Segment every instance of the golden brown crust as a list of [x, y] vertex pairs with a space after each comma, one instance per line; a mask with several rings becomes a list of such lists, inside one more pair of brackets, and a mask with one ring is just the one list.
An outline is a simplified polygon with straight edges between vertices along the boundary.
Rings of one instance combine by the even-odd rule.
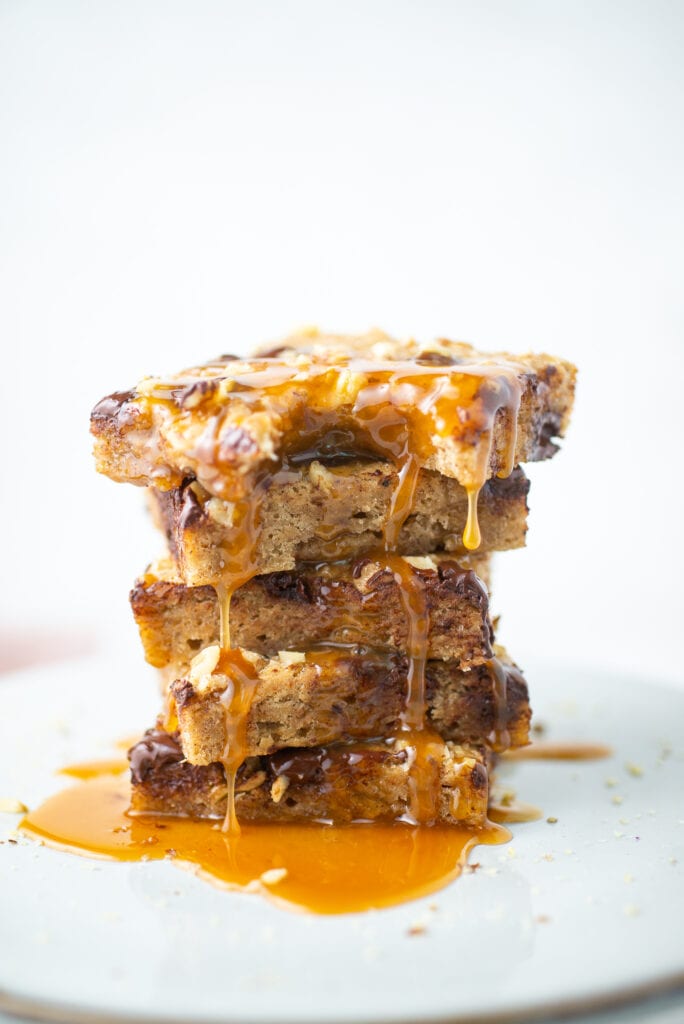
[[[344, 745], [283, 751], [269, 757], [249, 758], [237, 772], [235, 808], [240, 821], [333, 821], [341, 824], [356, 820], [397, 820], [410, 812], [410, 751], [398, 742]], [[223, 818], [226, 811], [225, 773], [220, 763], [196, 767], [183, 760], [179, 748], [177, 761], [169, 757], [147, 761], [133, 750], [129, 755], [134, 766], [132, 782], [132, 811], [139, 813], [149, 812], [205, 818]], [[436, 821], [481, 826], [487, 818], [488, 782], [484, 753], [476, 749], [447, 744], [436, 752], [434, 763], [439, 778]]]
[[[253, 560], [260, 574], [293, 569], [297, 562], [319, 562], [358, 558], [378, 549], [398, 477], [390, 462], [354, 462], [338, 466], [327, 466], [315, 461], [290, 472], [281, 483], [275, 483], [262, 495], [259, 536]], [[230, 503], [211, 497], [195, 482], [164, 492], [151, 489], [151, 498], [184, 582], [196, 587], [220, 579], [223, 553], [230, 537]], [[424, 469], [419, 475], [411, 513], [398, 535], [397, 554], [419, 556], [441, 551], [457, 556], [464, 553], [462, 537], [467, 518], [468, 502], [466, 491], [457, 481]], [[487, 481], [479, 497], [478, 512], [482, 541], [479, 552], [519, 548], [525, 543], [529, 481], [519, 468], [507, 478]]]
[[[408, 659], [396, 652], [353, 649], [348, 651], [322, 650], [292, 658], [253, 659], [259, 677], [247, 719], [245, 744], [247, 756], [269, 754], [283, 747], [314, 747], [343, 740], [397, 735], [406, 701]], [[520, 672], [509, 663], [501, 662], [497, 671], [487, 664], [463, 672], [449, 662], [429, 661], [426, 670], [427, 725], [444, 739], [480, 746], [520, 747], [529, 741], [530, 706], [526, 684]], [[227, 744], [224, 697], [227, 679], [217, 674], [194, 682], [187, 678], [175, 680], [169, 688], [177, 713], [179, 738], [186, 759], [194, 765], [205, 765], [221, 759]]]
[[[236, 591], [231, 602], [231, 638], [234, 645], [269, 657], [285, 650], [305, 650], [317, 644], [333, 641], [405, 650], [407, 635], [407, 622], [399, 585], [392, 573], [368, 559], [350, 566], [309, 569], [258, 576]], [[129, 596], [148, 662], [158, 668], [172, 667], [177, 678], [186, 674], [193, 657], [204, 648], [219, 641], [219, 613], [215, 590], [208, 586], [190, 588], [177, 581], [171, 566], [162, 562], [138, 580]], [[428, 658], [453, 660], [462, 669], [483, 663], [493, 656], [492, 635], [485, 585], [467, 564], [486, 564], [486, 556], [473, 556], [460, 564], [442, 557], [431, 560], [437, 568], [418, 568], [413, 571], [425, 593], [429, 615]]]

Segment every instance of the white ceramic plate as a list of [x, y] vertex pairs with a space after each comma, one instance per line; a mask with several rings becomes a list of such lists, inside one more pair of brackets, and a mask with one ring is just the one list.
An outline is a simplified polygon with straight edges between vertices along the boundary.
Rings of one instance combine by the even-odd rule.
[[[280, 910], [259, 897], [220, 891], [167, 863], [119, 864], [70, 856], [24, 841], [0, 845], [0, 1009], [66, 1019], [150, 1018], [188, 1022], [508, 1021], [532, 1014], [609, 1005], [684, 982], [684, 796], [684, 693], [642, 680], [606, 676], [564, 666], [526, 665], [537, 718], [548, 726], [547, 739], [607, 743], [615, 749], [612, 759], [592, 762], [521, 762], [504, 767], [505, 784], [559, 822], [516, 825], [509, 846], [478, 848], [471, 858], [482, 866], [430, 898], [386, 910], [338, 917], [319, 917]], [[156, 710], [153, 684], [139, 665], [100, 659], [22, 673], [0, 682], [0, 794], [34, 805], [65, 783], [52, 773], [68, 762], [111, 755], [111, 741], [151, 724]], [[18, 819], [1, 814], [0, 839], [6, 839]], [[426, 925], [424, 934], [408, 935], [416, 922]]]

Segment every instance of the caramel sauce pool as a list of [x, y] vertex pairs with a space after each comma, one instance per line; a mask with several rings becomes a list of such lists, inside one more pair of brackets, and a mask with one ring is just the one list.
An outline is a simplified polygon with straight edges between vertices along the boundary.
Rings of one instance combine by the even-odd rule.
[[417, 827], [400, 823], [336, 826], [305, 824], [243, 824], [238, 835], [225, 833], [217, 822], [159, 816], [129, 816], [130, 787], [126, 775], [113, 776], [106, 761], [99, 777], [91, 764], [92, 774], [85, 780], [51, 797], [22, 821], [21, 828], [25, 835], [67, 852], [126, 862], [169, 859], [221, 887], [259, 893], [285, 908], [304, 910], [322, 914], [337, 914], [386, 907], [435, 892], [460, 875], [471, 849], [479, 844], [500, 844], [511, 838], [507, 828], [491, 823], [479, 830], [455, 826]]
[[[134, 862], [168, 859], [220, 887], [263, 895], [283, 908], [326, 914], [350, 913], [391, 906], [432, 893], [448, 885], [461, 874], [473, 847], [506, 843], [512, 835], [504, 825], [539, 820], [542, 810], [516, 801], [509, 805], [490, 804], [488, 823], [482, 829], [451, 825], [427, 826], [378, 822], [340, 826], [308, 824], [243, 824], [238, 833], [227, 833], [217, 821], [129, 814], [130, 792], [126, 762], [119, 758], [68, 765], [59, 772], [82, 781], [52, 796], [23, 819], [19, 828], [29, 837], [62, 851], [117, 861]], [[562, 743], [535, 743], [504, 755], [504, 759], [594, 760], [611, 755], [610, 747], [596, 744]]]

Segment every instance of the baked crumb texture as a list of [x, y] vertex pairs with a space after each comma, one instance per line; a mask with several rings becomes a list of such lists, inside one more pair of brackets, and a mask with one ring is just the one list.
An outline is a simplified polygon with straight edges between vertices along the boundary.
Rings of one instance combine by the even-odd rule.
[[495, 642], [489, 599], [491, 553], [525, 546], [529, 483], [520, 464], [552, 457], [570, 419], [576, 372], [570, 363], [545, 355], [485, 354], [463, 343], [398, 341], [378, 332], [352, 338], [308, 331], [245, 359], [225, 356], [166, 378], [144, 378], [136, 387], [104, 398], [91, 413], [97, 468], [112, 478], [147, 487], [151, 514], [166, 542], [166, 553], [138, 578], [129, 597], [147, 661], [159, 669], [164, 704], [157, 723], [130, 751], [133, 811], [222, 819], [234, 831], [241, 821], [405, 821], [416, 824], [458, 823], [478, 828], [486, 822], [489, 772], [497, 753], [528, 743], [531, 716], [527, 684], [511, 658]]

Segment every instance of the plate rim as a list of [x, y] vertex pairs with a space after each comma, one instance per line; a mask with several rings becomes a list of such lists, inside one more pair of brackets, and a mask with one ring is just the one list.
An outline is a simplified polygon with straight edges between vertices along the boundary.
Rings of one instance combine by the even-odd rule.
[[[684, 968], [656, 979], [619, 989], [612, 989], [600, 994], [571, 1000], [560, 1000], [504, 1011], [468, 1012], [467, 1017], [460, 1014], [437, 1014], [425, 1016], [394, 1016], [383, 1018], [356, 1018], [355, 1024], [522, 1024], [529, 1021], [580, 1020], [588, 1014], [604, 1012], [639, 1005], [664, 996], [680, 994], [684, 1005]], [[42, 1024], [216, 1024], [219, 1018], [195, 1016], [191, 1018], [186, 1016], [179, 1017], [109, 1012], [60, 1002], [50, 1002], [14, 994], [6, 989], [0, 987], [0, 1013], [13, 1014], [29, 1021], [38, 1021]], [[249, 1024], [293, 1024], [301, 1018], [264, 1016], [251, 1020]], [[327, 1017], [324, 1024], [348, 1024], [348, 1018]], [[226, 1024], [237, 1022], [237, 1018], [224, 1017]]]

